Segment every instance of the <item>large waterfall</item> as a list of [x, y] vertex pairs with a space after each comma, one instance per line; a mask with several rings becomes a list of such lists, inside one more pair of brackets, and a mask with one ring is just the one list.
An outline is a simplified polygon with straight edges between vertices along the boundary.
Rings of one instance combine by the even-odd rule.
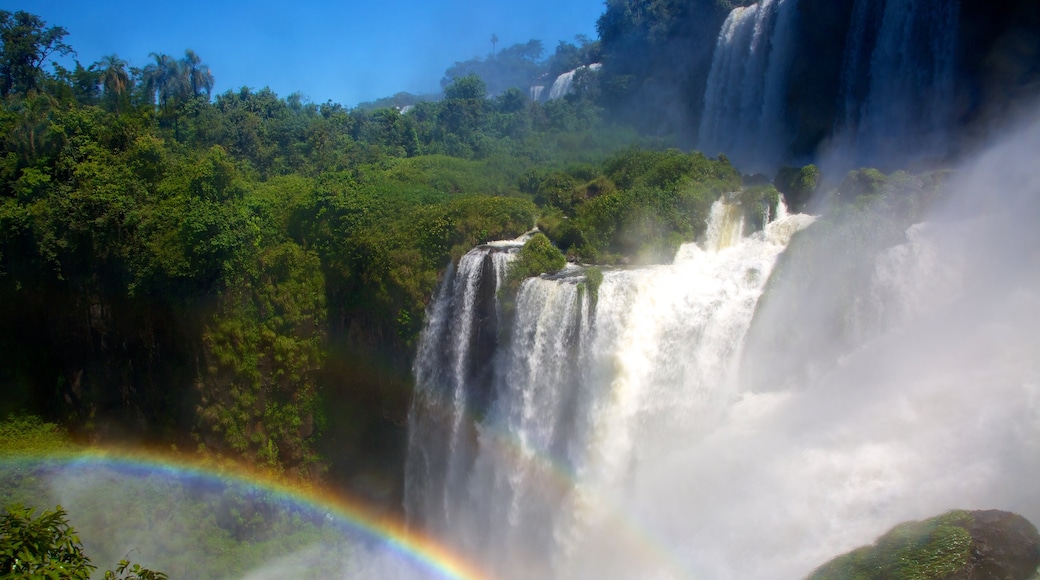
[[909, 160], [943, 157], [948, 151], [948, 129], [952, 123], [957, 24], [960, 2], [945, 0], [856, 0], [846, 46], [842, 99], [843, 117], [840, 121], [839, 146], [850, 149], [848, 153], [862, 160], [881, 165], [904, 164]]
[[[406, 498], [409, 520], [496, 578], [799, 578], [840, 552], [868, 543], [898, 522], [928, 517], [952, 508], [1013, 510], [1040, 522], [1040, 324], [1040, 238], [1034, 225], [1040, 214], [1040, 174], [1028, 157], [1040, 148], [1040, 124], [1032, 126], [955, 177], [932, 220], [907, 229], [905, 240], [857, 257], [863, 230], [843, 232], [811, 225], [788, 246], [788, 240], [812, 218], [780, 213], [763, 231], [745, 235], [741, 212], [720, 202], [711, 213], [708, 240], [682, 247], [671, 265], [608, 270], [594, 293], [578, 267], [524, 282], [513, 305], [504, 310], [495, 297], [502, 273], [518, 243], [476, 248], [447, 277], [433, 303], [416, 366], [417, 392], [412, 412]], [[810, 259], [793, 260], [819, 232], [834, 232]], [[850, 260], [865, 260], [855, 279], [827, 275]], [[851, 293], [848, 309], [829, 312], [835, 293]], [[788, 372], [808, 360], [808, 372]], [[776, 340], [750, 340], [764, 333]]]
[[784, 124], [784, 105], [790, 62], [797, 0], [763, 0], [757, 4], [734, 8], [724, 23], [718, 38], [705, 92], [705, 106], [699, 131], [698, 147], [709, 154], [724, 153], [745, 170], [771, 169], [778, 165], [786, 150], [789, 132]]
[[[642, 535], [636, 515], [623, 510], [642, 474], [717, 429], [738, 397], [736, 372], [745, 333], [772, 266], [792, 234], [812, 218], [782, 213], [761, 232], [743, 238], [743, 210], [720, 200], [713, 208], [704, 247], [692, 243], [681, 247], [672, 265], [607, 271], [598, 289], [591, 289], [577, 267], [555, 277], [527, 279], [516, 296], [514, 321], [505, 338], [495, 294], [515, 245], [483, 246], [468, 253], [448, 275], [432, 306], [416, 364], [417, 394], [412, 412], [406, 504], [410, 520], [468, 554], [475, 554], [495, 577], [631, 577], [630, 565], [670, 568], [675, 563], [646, 560], [648, 553], [631, 552], [630, 538]], [[617, 561], [603, 561], [597, 554], [616, 544]]]

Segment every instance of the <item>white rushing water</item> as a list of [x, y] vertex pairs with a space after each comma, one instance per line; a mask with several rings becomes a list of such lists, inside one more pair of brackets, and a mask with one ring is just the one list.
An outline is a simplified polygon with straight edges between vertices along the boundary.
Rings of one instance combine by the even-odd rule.
[[[630, 517], [605, 507], [625, 500], [634, 482], [632, 476], [716, 428], [737, 397], [736, 367], [744, 336], [769, 273], [791, 234], [811, 220], [804, 215], [784, 216], [751, 237], [743, 237], [743, 211], [720, 201], [712, 209], [705, 248], [689, 243], [680, 249], [672, 265], [606, 272], [595, 302], [581, 275], [526, 280], [519, 292], [509, 348], [494, 352], [494, 398], [484, 413], [467, 408], [469, 345], [481, 276], [489, 275], [481, 266], [492, 256], [502, 256], [495, 265], [500, 280], [508, 254], [483, 247], [466, 254], [433, 303], [416, 366], [418, 397], [413, 414], [407, 497], [408, 517], [466, 553], [479, 555], [485, 567], [499, 577], [590, 575], [595, 572], [603, 546], [616, 540], [612, 528]], [[461, 427], [477, 415], [473, 434]], [[621, 574], [615, 565], [594, 573]], [[641, 562], [626, 556], [618, 562]]]
[[785, 153], [789, 132], [783, 123], [784, 102], [790, 68], [797, 0], [763, 0], [750, 6], [734, 8], [725, 21], [718, 37], [705, 93], [705, 105], [698, 137], [698, 148], [712, 155], [723, 152], [739, 166], [753, 172], [762, 169], [774, 169]]
[[413, 512], [420, 512], [426, 521], [449, 527], [462, 508], [454, 491], [465, 484], [465, 473], [475, 451], [473, 447], [471, 409], [480, 404], [481, 391], [490, 387], [490, 360], [480, 360], [481, 352], [474, 345], [494, 346], [498, 339], [493, 335], [498, 306], [495, 297], [505, 272], [505, 266], [524, 242], [516, 241], [485, 245], [468, 253], [461, 259], [457, 268], [449, 268], [438, 294], [428, 312], [414, 368], [418, 388], [409, 419], [409, 476], [406, 480], [406, 490]]

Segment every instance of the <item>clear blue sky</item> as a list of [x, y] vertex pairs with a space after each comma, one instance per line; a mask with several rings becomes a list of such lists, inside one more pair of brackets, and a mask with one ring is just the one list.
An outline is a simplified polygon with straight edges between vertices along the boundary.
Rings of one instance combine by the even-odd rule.
[[181, 57], [187, 48], [194, 49], [214, 73], [217, 93], [246, 86], [256, 89], [268, 86], [282, 97], [297, 91], [316, 104], [330, 100], [349, 106], [404, 91], [422, 93], [439, 91], [439, 81], [445, 70], [455, 62], [490, 54], [492, 33], [499, 37], [498, 49], [535, 38], [541, 40], [550, 55], [560, 40], [572, 41], [577, 33], [596, 38], [595, 22], [604, 9], [604, 0], [447, 0], [440, 2], [413, 0], [322, 1], [258, 0], [250, 2], [214, 0], [184, 0], [180, 2], [113, 0], [0, 0], [0, 10], [31, 12], [69, 31], [66, 41], [77, 51], [77, 59], [86, 66], [113, 52], [136, 67], [148, 64], [151, 51]]

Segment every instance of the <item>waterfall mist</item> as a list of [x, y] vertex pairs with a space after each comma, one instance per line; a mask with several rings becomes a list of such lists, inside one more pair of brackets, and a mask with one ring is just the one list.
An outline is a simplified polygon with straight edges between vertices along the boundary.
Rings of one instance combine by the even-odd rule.
[[[817, 226], [796, 234], [782, 275], [765, 284], [791, 234], [811, 221], [806, 216], [779, 216], [761, 233], [740, 237], [740, 212], [714, 211], [712, 240], [683, 246], [672, 265], [607, 272], [595, 297], [583, 287], [580, 270], [523, 283], [509, 340], [488, 359], [494, 364], [493, 395], [481, 413], [416, 403], [413, 429], [431, 416], [452, 417], [472, 426], [462, 456], [426, 436], [411, 439], [407, 507], [411, 520], [478, 562], [494, 577], [794, 578], [840, 553], [867, 543], [901, 520], [924, 518], [951, 508], [1012, 510], [1040, 522], [1040, 367], [1040, 238], [1034, 226], [1040, 215], [1040, 174], [1030, 160], [1040, 148], [1040, 124], [1032, 122], [949, 177], [944, 196], [924, 222], [908, 228], [900, 241], [856, 253], [854, 240], [827, 246], [811, 260], [793, 260]], [[419, 379], [417, 401], [427, 401], [445, 385]], [[859, 278], [828, 275], [849, 260], [860, 261]], [[432, 480], [426, 461], [450, 467]]]

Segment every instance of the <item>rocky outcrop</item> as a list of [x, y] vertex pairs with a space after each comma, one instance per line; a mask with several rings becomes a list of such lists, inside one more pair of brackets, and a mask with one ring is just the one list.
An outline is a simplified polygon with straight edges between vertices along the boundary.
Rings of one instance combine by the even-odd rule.
[[926, 520], [900, 524], [879, 538], [873, 545], [858, 548], [823, 565], [810, 575], [809, 580], [887, 579], [892, 578], [979, 580], [1025, 580], [1037, 577], [1037, 569], [1040, 564], [1040, 537], [1035, 526], [1022, 516], [999, 510], [970, 511], [957, 510]]

